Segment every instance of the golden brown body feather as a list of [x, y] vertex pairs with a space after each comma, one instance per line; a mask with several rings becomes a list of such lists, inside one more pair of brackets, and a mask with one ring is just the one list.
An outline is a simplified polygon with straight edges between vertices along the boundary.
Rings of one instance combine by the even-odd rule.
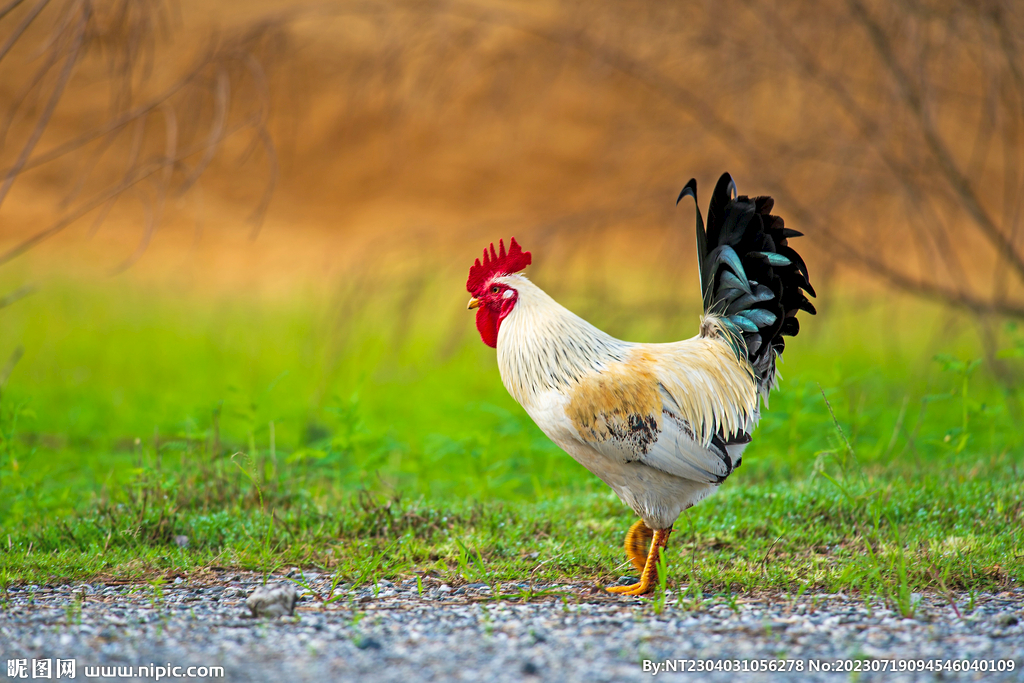
[[570, 398], [565, 410], [574, 427], [587, 440], [602, 441], [617, 433], [621, 433], [629, 428], [628, 419], [633, 415], [651, 416], [660, 431], [661, 425], [662, 402], [653, 366], [654, 362], [650, 354], [632, 352], [627, 362], [611, 362], [602, 372], [589, 374], [570, 390]]

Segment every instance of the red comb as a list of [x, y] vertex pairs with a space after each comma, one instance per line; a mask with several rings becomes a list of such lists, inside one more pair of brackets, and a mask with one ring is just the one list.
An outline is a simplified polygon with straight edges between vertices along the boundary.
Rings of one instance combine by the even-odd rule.
[[474, 294], [481, 288], [496, 274], [511, 274], [522, 270], [532, 262], [531, 252], [523, 252], [513, 236], [510, 241], [510, 246], [507, 254], [502, 240], [499, 240], [499, 249], [496, 253], [492, 242], [488, 251], [485, 247], [483, 254], [483, 263], [477, 258], [473, 267], [471, 267], [467, 284], [467, 291]]

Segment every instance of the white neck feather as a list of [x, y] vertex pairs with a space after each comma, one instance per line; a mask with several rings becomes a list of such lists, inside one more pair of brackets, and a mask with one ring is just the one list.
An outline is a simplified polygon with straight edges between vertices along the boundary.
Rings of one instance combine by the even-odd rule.
[[500, 325], [497, 344], [497, 358], [502, 381], [509, 392], [523, 407], [529, 407], [538, 393], [551, 389], [563, 389], [578, 382], [581, 377], [612, 362], [624, 360], [633, 344], [612, 337], [563, 307], [523, 275], [513, 274], [496, 279], [517, 291], [518, 303]]

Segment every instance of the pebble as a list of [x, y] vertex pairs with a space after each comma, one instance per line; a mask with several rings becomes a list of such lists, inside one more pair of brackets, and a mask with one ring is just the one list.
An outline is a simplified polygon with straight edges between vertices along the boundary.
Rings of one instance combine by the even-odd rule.
[[[76, 659], [77, 667], [163, 662], [176, 666], [223, 666], [226, 680], [287, 681], [647, 681], [642, 661], [707, 660], [774, 661], [781, 657], [804, 662], [803, 672], [748, 674], [742, 681], [851, 681], [851, 676], [806, 671], [809, 660], [870, 659], [1012, 660], [1015, 670], [1001, 673], [867, 674], [860, 679], [898, 682], [941, 680], [1020, 681], [1024, 670], [1024, 589], [972, 596], [942, 596], [925, 594], [913, 596], [914, 613], [905, 617], [877, 600], [840, 594], [720, 596], [699, 602], [669, 594], [663, 607], [649, 600], [610, 595], [590, 584], [533, 585], [523, 583], [447, 585], [431, 577], [422, 578], [422, 595], [414, 578], [353, 589], [344, 584], [331, 593], [330, 575], [296, 571], [292, 581], [278, 574], [264, 587], [261, 575], [231, 572], [200, 582], [186, 578], [162, 587], [158, 598], [148, 585], [77, 584], [54, 586], [13, 586], [0, 595], [0, 651], [9, 659]], [[736, 673], [718, 671], [704, 674], [661, 673], [656, 680], [737, 682]], [[558, 593], [523, 601], [529, 591]]]
[[253, 617], [280, 617], [293, 615], [298, 596], [296, 589], [292, 584], [280, 583], [257, 587], [246, 600], [246, 604], [250, 610]]
[[997, 624], [1001, 626], [1013, 626], [1019, 623], [1018, 617], [1011, 613], [1005, 612], [995, 616], [994, 621]]

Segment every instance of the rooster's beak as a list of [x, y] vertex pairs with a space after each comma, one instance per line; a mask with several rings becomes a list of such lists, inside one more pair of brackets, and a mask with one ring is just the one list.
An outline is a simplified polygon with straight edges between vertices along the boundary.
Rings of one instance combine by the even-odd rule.
[[472, 297], [469, 302], [468, 306], [468, 310], [479, 308], [483, 302], [478, 298]]

